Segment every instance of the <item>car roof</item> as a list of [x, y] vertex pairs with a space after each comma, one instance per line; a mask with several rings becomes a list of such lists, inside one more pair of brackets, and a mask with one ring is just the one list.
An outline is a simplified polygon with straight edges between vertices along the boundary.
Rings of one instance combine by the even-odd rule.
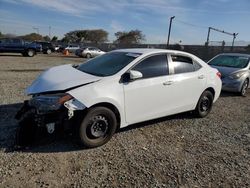
[[240, 56], [238, 57], [242, 56], [250, 58], [250, 54], [238, 53], [222, 53], [217, 55], [222, 55], [235, 56]]
[[113, 50], [116, 52], [122, 52], [135, 53], [146, 54], [161, 53], [175, 53], [188, 54], [190, 54], [182, 51], [175, 50], [161, 49], [145, 48], [131, 48], [129, 49], [123, 49]]

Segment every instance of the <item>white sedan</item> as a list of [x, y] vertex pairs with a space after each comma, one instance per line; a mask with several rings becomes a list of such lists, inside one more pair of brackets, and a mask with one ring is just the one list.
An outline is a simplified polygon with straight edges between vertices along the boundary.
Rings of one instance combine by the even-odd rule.
[[33, 96], [30, 100], [25, 102], [23, 107], [17, 115], [17, 118], [24, 117], [20, 123], [20, 130], [36, 130], [34, 126], [46, 128], [48, 133], [53, 134], [57, 128], [65, 127], [71, 123], [71, 127], [76, 128], [81, 143], [88, 147], [96, 147], [104, 144], [109, 141], [114, 133], [120, 128], [136, 123], [188, 111], [194, 111], [198, 117], [204, 117], [208, 115], [212, 108], [213, 103], [218, 99], [222, 86], [219, 72], [194, 55], [183, 52], [170, 50], [152, 49], [124, 49], [113, 51], [88, 61], [78, 66], [67, 65], [63, 65], [51, 68], [40, 75], [26, 90], [27, 94]]
[[84, 47], [82, 48], [81, 48], [75, 51], [75, 55], [80, 57], [91, 58], [105, 54], [106, 52], [103, 51], [97, 48], [93, 47]]

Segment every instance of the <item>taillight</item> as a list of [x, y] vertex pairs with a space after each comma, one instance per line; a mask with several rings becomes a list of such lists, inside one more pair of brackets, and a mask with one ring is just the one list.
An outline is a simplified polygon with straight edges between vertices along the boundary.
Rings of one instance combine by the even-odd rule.
[[221, 77], [222, 76], [220, 72], [217, 72], [216, 74], [220, 79]]

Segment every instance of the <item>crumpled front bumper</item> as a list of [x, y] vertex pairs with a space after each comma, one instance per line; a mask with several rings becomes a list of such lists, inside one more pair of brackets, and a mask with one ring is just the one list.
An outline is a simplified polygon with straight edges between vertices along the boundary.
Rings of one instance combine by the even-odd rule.
[[72, 122], [73, 116], [75, 115], [75, 111], [81, 110], [85, 109], [85, 106], [78, 101], [74, 99], [70, 100], [59, 106], [55, 107], [50, 107], [46, 109], [46, 105], [42, 105], [38, 102], [35, 102], [31, 100], [28, 100], [24, 101], [23, 105], [19, 111], [17, 113], [15, 117], [17, 120], [22, 121], [23, 119], [30, 118], [35, 122], [34, 126], [41, 127], [46, 127], [48, 133], [53, 133], [58, 125], [58, 127], [63, 127], [64, 129], [69, 126]]

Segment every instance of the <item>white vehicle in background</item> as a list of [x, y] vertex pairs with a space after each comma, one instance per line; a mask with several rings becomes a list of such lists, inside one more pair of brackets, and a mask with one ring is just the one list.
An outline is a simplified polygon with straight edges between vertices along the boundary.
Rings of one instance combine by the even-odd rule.
[[83, 47], [75, 51], [75, 55], [80, 57], [91, 58], [105, 54], [106, 52], [103, 51], [95, 47]]
[[70, 45], [66, 47], [65, 50], [67, 50], [71, 53], [75, 53], [76, 50], [80, 49], [80, 46], [78, 45]]
[[[220, 73], [197, 57], [188, 53], [170, 50], [152, 49], [124, 49], [120, 50], [116, 50], [90, 60], [78, 66], [66, 65], [57, 66], [47, 70], [43, 73], [27, 88], [26, 93], [32, 97], [30, 100], [25, 102], [23, 107], [18, 113], [16, 117], [22, 119], [20, 122], [20, 130], [36, 130], [36, 127], [42, 127], [46, 128], [48, 133], [54, 133], [57, 128], [68, 127], [75, 127], [79, 136], [81, 143], [88, 147], [95, 147], [100, 146], [109, 141], [114, 133], [120, 128], [136, 123], [188, 111], [194, 111], [198, 117], [204, 117], [208, 115], [212, 108], [213, 103], [218, 99], [221, 89], [221, 85]], [[32, 133], [31, 138], [36, 134]]]

